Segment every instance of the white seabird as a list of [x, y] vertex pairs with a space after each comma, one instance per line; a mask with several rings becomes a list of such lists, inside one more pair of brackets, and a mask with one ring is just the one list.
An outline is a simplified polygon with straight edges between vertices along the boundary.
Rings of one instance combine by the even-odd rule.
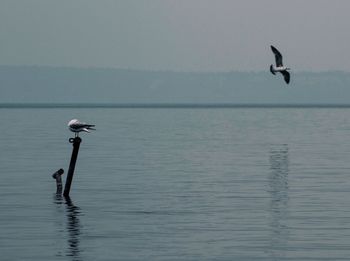
[[95, 125], [84, 123], [86, 122], [80, 122], [80, 121], [76, 119], [73, 119], [69, 121], [68, 126], [70, 130], [71, 131], [75, 133], [75, 137], [79, 136], [79, 132], [83, 131], [86, 132], [90, 132], [90, 130], [95, 130]]
[[275, 56], [276, 64], [276, 66], [272, 65], [271, 63], [270, 68], [271, 73], [275, 75], [276, 72], [280, 72], [283, 76], [286, 83], [288, 84], [290, 81], [290, 73], [287, 71], [291, 69], [284, 66], [283, 67], [282, 57], [281, 53], [273, 46], [271, 44], [271, 49]]

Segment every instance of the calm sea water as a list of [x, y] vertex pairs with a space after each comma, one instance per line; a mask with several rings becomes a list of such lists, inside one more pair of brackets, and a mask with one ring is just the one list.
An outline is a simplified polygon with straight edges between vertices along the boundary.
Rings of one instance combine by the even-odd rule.
[[[0, 185], [0, 260], [350, 260], [350, 109], [344, 108], [183, 108], [128, 109], [124, 108], [31, 108], [1, 108], [0, 113], [1, 130]], [[68, 140], [72, 135], [65, 126], [72, 117], [96, 124], [97, 131], [83, 135], [71, 192], [71, 201], [55, 195], [56, 186], [51, 174], [62, 167], [67, 173], [72, 147]]]

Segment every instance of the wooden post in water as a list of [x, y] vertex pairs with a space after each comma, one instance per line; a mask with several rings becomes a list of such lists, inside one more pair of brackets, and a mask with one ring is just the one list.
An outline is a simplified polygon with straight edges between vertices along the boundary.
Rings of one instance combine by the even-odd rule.
[[81, 141], [82, 141], [80, 137], [74, 137], [76, 138], [71, 138], [70, 137], [69, 142], [73, 144], [73, 149], [71, 157], [71, 159], [68, 172], [64, 191], [63, 195], [66, 197], [69, 197], [70, 190], [73, 177], [74, 173], [75, 166], [78, 154]]
[[61, 176], [64, 172], [64, 170], [63, 169], [59, 169], [59, 170], [55, 172], [52, 176], [56, 181], [56, 187], [57, 187], [56, 191], [56, 195], [61, 195], [62, 193], [62, 181]]

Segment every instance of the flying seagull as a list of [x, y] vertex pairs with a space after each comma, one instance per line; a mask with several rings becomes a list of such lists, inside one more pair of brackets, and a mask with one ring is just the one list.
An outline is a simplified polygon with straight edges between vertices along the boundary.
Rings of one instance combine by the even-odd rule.
[[271, 73], [275, 75], [276, 72], [281, 72], [279, 73], [283, 74], [284, 79], [287, 84], [290, 82], [290, 73], [287, 71], [291, 69], [284, 66], [283, 67], [282, 57], [281, 53], [273, 46], [271, 44], [271, 49], [275, 56], [276, 64], [276, 66], [272, 65], [271, 63], [270, 68]]
[[95, 125], [84, 123], [86, 122], [80, 122], [80, 121], [76, 119], [71, 119], [73, 120], [69, 121], [68, 126], [71, 131], [75, 133], [75, 137], [77, 137], [79, 136], [79, 132], [83, 131], [86, 132], [90, 132], [90, 130], [96, 130], [92, 127], [95, 127]]

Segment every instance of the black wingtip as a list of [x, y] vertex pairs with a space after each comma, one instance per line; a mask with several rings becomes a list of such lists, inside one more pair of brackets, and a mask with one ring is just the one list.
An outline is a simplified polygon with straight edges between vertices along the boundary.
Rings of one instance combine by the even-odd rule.
[[289, 84], [290, 80], [290, 73], [286, 71], [280, 73], [284, 74], [283, 75], [284, 79], [287, 84]]

